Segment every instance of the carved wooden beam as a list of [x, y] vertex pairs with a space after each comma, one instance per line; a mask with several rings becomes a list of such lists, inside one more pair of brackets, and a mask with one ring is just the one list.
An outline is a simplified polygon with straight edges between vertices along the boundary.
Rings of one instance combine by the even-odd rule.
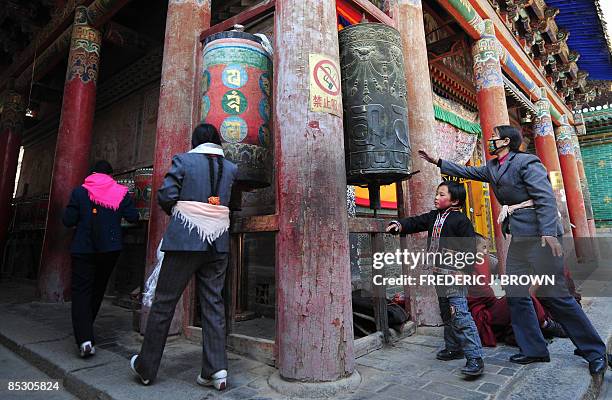
[[111, 21], [105, 25], [103, 38], [108, 41], [120, 47], [142, 51], [146, 52], [151, 46], [153, 42], [152, 40], [135, 31], [120, 24]]
[[568, 75], [573, 79], [576, 79], [578, 75], [578, 68], [575, 62], [569, 62], [559, 66], [559, 71], [560, 71]]
[[501, 8], [498, 0], [488, 0], [491, 5], [495, 10], [499, 15], [501, 11]]
[[51, 21], [43, 28], [38, 33], [36, 37], [27, 48], [17, 55], [10, 67], [4, 72], [0, 78], [0, 90], [4, 88], [9, 80], [16, 77], [26, 69], [31, 63], [34, 58], [35, 54], [39, 54], [50, 46], [62, 35], [72, 22], [72, 17], [75, 6], [79, 4], [86, 5], [92, 4], [93, 0], [67, 0], [64, 6], [55, 13]]
[[554, 7], [548, 7], [545, 11], [545, 18], [540, 20], [534, 21], [532, 23], [532, 28], [539, 31], [544, 38], [545, 38], [547, 42], [552, 43], [557, 42], [557, 35], [558, 29], [554, 19], [559, 12], [559, 9]]
[[551, 73], [558, 71], [558, 67], [557, 60], [553, 57], [548, 56], [548, 67]]
[[545, 14], [546, 4], [544, 0], [533, 0], [529, 5], [529, 7], [531, 11], [538, 19], [543, 19], [545, 18]]
[[569, 49], [565, 41], [561, 41], [555, 43], [549, 44], [545, 44], [545, 53], [550, 56], [556, 56], [556, 58], [564, 64], [569, 62]]

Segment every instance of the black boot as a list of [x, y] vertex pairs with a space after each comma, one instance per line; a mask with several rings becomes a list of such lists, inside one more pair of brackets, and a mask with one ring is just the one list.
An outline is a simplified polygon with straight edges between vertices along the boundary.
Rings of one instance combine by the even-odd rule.
[[465, 367], [461, 368], [461, 373], [467, 376], [474, 377], [482, 375], [484, 371], [484, 362], [482, 358], [468, 358]]
[[445, 349], [439, 351], [436, 355], [437, 360], [448, 361], [457, 359], [461, 359], [464, 357], [464, 353], [461, 351], [453, 351]]
[[608, 366], [608, 361], [606, 355], [603, 356], [589, 362], [589, 370], [591, 375], [600, 375], [603, 377]]
[[510, 357], [509, 360], [511, 362], [524, 365], [533, 363], [538, 362], [550, 362], [550, 357], [548, 356], [536, 357], [526, 356], [521, 353], [519, 353]]
[[543, 335], [548, 338], [556, 337], [561, 338], [566, 338], [568, 337], [562, 326], [558, 323], [552, 320], [546, 320], [547, 327], [541, 328]]

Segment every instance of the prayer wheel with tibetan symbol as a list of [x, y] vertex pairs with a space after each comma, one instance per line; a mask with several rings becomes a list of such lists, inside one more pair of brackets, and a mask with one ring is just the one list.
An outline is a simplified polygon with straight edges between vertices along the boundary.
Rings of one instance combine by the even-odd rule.
[[402, 45], [399, 31], [389, 26], [377, 23], [363, 23], [347, 27], [339, 32], [340, 56], [342, 86], [347, 184], [369, 186], [371, 208], [380, 208], [379, 186], [389, 184], [406, 179], [410, 176], [411, 160], [411, 149], [408, 132], [406, 93]]
[[214, 34], [204, 40], [203, 60], [201, 120], [216, 127], [220, 133], [226, 158], [238, 165], [238, 174], [236, 181], [243, 189], [251, 189], [269, 186], [271, 182], [272, 159], [271, 154], [271, 91], [272, 65], [271, 54], [264, 48], [265, 41], [259, 36], [239, 31], [228, 31]]

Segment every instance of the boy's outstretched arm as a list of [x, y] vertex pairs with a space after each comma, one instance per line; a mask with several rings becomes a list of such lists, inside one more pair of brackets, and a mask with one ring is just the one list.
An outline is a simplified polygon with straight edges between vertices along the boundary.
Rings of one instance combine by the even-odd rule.
[[421, 232], [428, 231], [429, 227], [437, 212], [435, 209], [427, 213], [411, 217], [403, 218], [399, 220], [391, 221], [388, 226], [386, 230], [388, 233], [397, 234], [409, 234]]

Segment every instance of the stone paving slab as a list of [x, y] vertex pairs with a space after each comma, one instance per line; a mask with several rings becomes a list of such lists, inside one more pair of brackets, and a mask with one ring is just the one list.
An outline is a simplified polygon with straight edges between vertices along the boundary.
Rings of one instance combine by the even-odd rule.
[[[61, 382], [53, 381], [50, 377], [31, 365], [8, 349], [0, 345], [0, 383], [0, 398], [3, 400], [74, 400], [78, 399], [66, 391]], [[25, 391], [9, 390], [8, 382], [23, 382], [23, 376], [27, 376], [30, 381], [53, 385], [58, 383], [58, 390], [54, 389], [54, 386], [49, 387], [53, 390], [35, 391]]]
[[[147, 388], [140, 385], [129, 369], [129, 357], [140, 349], [141, 336], [131, 330], [131, 312], [104, 303], [95, 332], [104, 344], [97, 347], [97, 356], [84, 360], [78, 358], [71, 333], [69, 304], [58, 305], [40, 303], [12, 304], [0, 304], [0, 342], [51, 376], [62, 380], [66, 389], [80, 398], [147, 400], [204, 399], [290, 399], [273, 390], [268, 384], [268, 378], [276, 369], [262, 363], [229, 353], [229, 389], [222, 393], [198, 386], [195, 382], [201, 360], [201, 346], [178, 337], [170, 339], [167, 345], [157, 381]], [[485, 349], [485, 374], [475, 380], [464, 379], [459, 372], [465, 361], [459, 360], [444, 362], [435, 359], [435, 353], [443, 344], [440, 328], [428, 328], [415, 335], [357, 359], [357, 368], [363, 380], [357, 392], [336, 395], [337, 400], [472, 399], [476, 400], [499, 399], [553, 399], [558, 400], [591, 399], [595, 393], [585, 363], [573, 355], [573, 347], [569, 340], [557, 340], [550, 345], [553, 361], [549, 363], [526, 366], [521, 366], [507, 362], [508, 357], [516, 352], [516, 348], [501, 346]], [[589, 311], [597, 328], [603, 336], [612, 333], [606, 323], [610, 318], [610, 299], [597, 299], [590, 304]]]
[[[534, 364], [527, 366], [519, 378], [511, 380], [498, 394], [496, 398], [500, 400], [543, 400], [576, 399], [593, 400], [598, 398], [603, 383], [592, 379], [588, 370], [588, 364], [584, 359], [573, 354], [575, 348], [570, 340], [555, 340], [549, 346], [549, 351], [551, 355], [551, 362]], [[610, 322], [612, 310], [612, 298], [601, 297], [599, 298], [585, 299], [585, 309], [592, 323], [607, 344], [609, 354], [612, 349], [612, 326]], [[612, 374], [608, 369], [605, 379], [608, 385], [612, 379]]]

